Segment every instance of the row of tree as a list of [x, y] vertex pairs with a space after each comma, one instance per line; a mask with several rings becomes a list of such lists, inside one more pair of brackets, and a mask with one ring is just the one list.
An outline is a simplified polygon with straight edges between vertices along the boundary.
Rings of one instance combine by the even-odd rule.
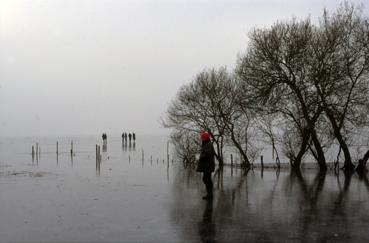
[[[327, 151], [337, 151], [337, 164], [340, 158], [344, 159], [343, 170], [353, 170], [357, 161], [357, 170], [364, 170], [369, 156], [368, 143], [369, 109], [369, 21], [362, 11], [364, 7], [345, 2], [332, 14], [325, 11], [316, 24], [309, 19], [278, 22], [268, 28], [254, 30], [250, 33], [247, 51], [239, 56], [235, 71], [229, 72], [225, 67], [204, 70], [197, 74], [191, 82], [182, 86], [177, 95], [170, 105], [163, 121], [164, 126], [172, 129], [173, 142], [177, 145], [178, 153], [187, 159], [192, 160], [197, 147], [198, 133], [205, 130], [209, 131], [216, 147], [217, 157], [220, 166], [223, 166], [225, 146], [232, 146], [240, 153], [244, 167], [249, 167], [260, 150], [260, 141], [270, 144], [279, 163], [279, 152], [283, 153], [289, 160], [293, 168], [299, 168], [304, 158], [308, 156], [317, 162], [321, 170], [327, 170]], [[356, 144], [363, 145], [354, 150]]]

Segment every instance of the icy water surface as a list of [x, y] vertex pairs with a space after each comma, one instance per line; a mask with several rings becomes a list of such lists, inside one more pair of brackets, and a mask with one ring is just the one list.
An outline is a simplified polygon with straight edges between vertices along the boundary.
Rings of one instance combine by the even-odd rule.
[[[357, 174], [339, 175], [318, 173], [314, 170], [305, 171], [300, 174], [287, 171], [249, 171], [246, 177], [243, 171], [229, 168], [225, 168], [223, 173], [214, 175], [215, 198], [212, 202], [205, 202], [200, 198], [204, 193], [201, 177], [198, 173], [183, 168], [180, 163], [170, 157], [169, 164], [166, 157], [167, 143], [166, 137], [150, 136], [139, 136], [134, 147], [122, 147], [120, 138], [108, 137], [107, 151], [102, 153], [100, 171], [96, 170], [95, 145], [101, 143], [101, 139], [96, 137], [58, 138], [26, 138], [0, 139], [0, 242], [369, 242], [369, 183], [366, 176], [360, 178]], [[31, 146], [37, 142], [41, 147], [41, 155], [32, 161]], [[74, 157], [70, 156], [70, 142], [72, 138], [74, 143]], [[59, 157], [55, 154], [57, 140], [59, 140]]]

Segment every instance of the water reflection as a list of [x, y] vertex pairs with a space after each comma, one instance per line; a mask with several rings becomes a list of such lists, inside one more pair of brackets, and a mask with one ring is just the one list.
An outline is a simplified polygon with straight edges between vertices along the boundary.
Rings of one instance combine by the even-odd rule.
[[[214, 174], [214, 201], [207, 203], [204, 210], [201, 198], [203, 187], [201, 183], [201, 175], [190, 170], [179, 168], [175, 175], [173, 187], [174, 192], [170, 215], [172, 223], [177, 224], [183, 231], [181, 235], [183, 241], [195, 241], [199, 239], [204, 242], [308, 242], [324, 242], [331, 241], [354, 242], [361, 242], [369, 240], [369, 235], [363, 234], [369, 226], [369, 209], [368, 200], [369, 182], [367, 174], [341, 173], [338, 177], [331, 173], [325, 173], [314, 171], [272, 171], [264, 170], [262, 178], [259, 173], [240, 170], [235, 173], [235, 168], [227, 168]], [[197, 218], [200, 223], [196, 229], [191, 222]], [[202, 218], [198, 218], [201, 207], [203, 211]]]
[[[166, 138], [160, 143], [141, 139], [137, 147], [137, 152], [121, 152], [121, 137], [109, 141], [109, 152], [100, 154], [100, 150], [93, 139], [83, 147], [76, 147], [78, 156], [70, 158], [69, 152], [59, 154], [59, 166], [55, 165], [54, 148], [49, 154], [45, 145], [39, 167], [29, 168], [30, 152], [4, 156], [7, 152], [8, 148], [1, 144], [0, 168], [2, 168], [2, 190], [6, 196], [1, 198], [3, 220], [0, 229], [3, 242], [14, 242], [31, 237], [30, 241], [41, 241], [38, 232], [29, 231], [29, 225], [23, 224], [24, 220], [33, 219], [33, 229], [41, 229], [48, 225], [52, 227], [43, 231], [58, 234], [59, 237], [42, 238], [42, 241], [97, 241], [102, 238], [108, 242], [116, 242], [120, 240], [147, 242], [153, 241], [162, 242], [333, 242], [369, 242], [369, 236], [366, 232], [369, 225], [369, 182], [367, 174], [340, 173], [338, 177], [331, 173], [319, 173], [315, 171], [279, 171], [264, 169], [262, 178], [259, 170], [247, 171], [234, 167], [214, 172], [214, 199], [212, 203], [201, 200], [205, 190], [201, 179], [201, 175], [193, 170], [187, 170], [182, 167], [180, 162], [171, 163], [165, 153]], [[61, 214], [68, 217], [68, 226], [75, 231], [58, 230], [64, 226], [54, 220]], [[141, 164], [142, 150], [146, 152], [146, 165], [143, 169]], [[103, 223], [96, 225], [96, 219], [103, 219]], [[8, 161], [10, 167], [4, 167], [3, 161]], [[52, 172], [41, 177], [39, 172]], [[30, 142], [27, 142], [24, 151], [28, 151]], [[73, 170], [69, 165], [73, 158]], [[70, 139], [66, 139], [65, 144], [69, 144]], [[29, 170], [37, 172], [31, 174]]]
[[216, 226], [212, 219], [213, 209], [213, 201], [211, 200], [207, 200], [203, 215], [202, 220], [198, 225], [199, 235], [202, 242], [213, 243], [211, 242], [216, 242], [215, 238], [216, 234]]
[[107, 152], [107, 144], [106, 139], [103, 143], [102, 148], [102, 152]]
[[362, 172], [362, 171], [358, 173], [359, 179], [359, 180], [363, 182], [368, 192], [369, 192], [369, 182], [368, 178], [367, 173], [366, 171]]
[[128, 146], [126, 142], [122, 144], [122, 149], [123, 151], [127, 151], [127, 146]]

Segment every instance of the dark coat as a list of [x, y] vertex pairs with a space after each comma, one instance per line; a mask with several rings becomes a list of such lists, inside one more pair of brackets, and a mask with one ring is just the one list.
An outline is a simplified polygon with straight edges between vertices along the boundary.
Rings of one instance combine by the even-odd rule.
[[212, 144], [210, 141], [207, 141], [203, 142], [201, 149], [200, 157], [198, 162], [197, 171], [200, 172], [213, 172], [215, 169], [215, 152]]

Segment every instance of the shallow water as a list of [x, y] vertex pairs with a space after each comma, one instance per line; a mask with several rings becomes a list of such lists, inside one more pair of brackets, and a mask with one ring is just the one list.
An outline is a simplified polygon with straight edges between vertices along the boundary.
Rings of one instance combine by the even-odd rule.
[[[108, 137], [107, 151], [102, 153], [102, 160], [100, 171], [96, 170], [95, 145], [102, 142], [100, 138], [92, 137], [58, 138], [17, 138], [0, 140], [0, 242], [203, 242], [369, 242], [369, 212], [369, 183], [367, 177], [360, 177], [356, 174], [346, 175], [320, 174], [313, 170], [305, 171], [300, 174], [287, 171], [249, 171], [246, 177], [242, 170], [226, 167], [222, 173], [214, 175], [215, 199], [211, 202], [205, 202], [201, 198], [205, 190], [198, 173], [183, 168], [180, 163], [170, 157], [169, 164], [166, 157], [167, 141], [166, 137], [150, 136], [138, 137], [134, 148], [122, 147], [120, 138]], [[41, 154], [38, 159], [32, 160], [31, 147], [37, 141], [41, 147]], [[74, 143], [74, 156], [70, 156], [70, 142], [72, 138]], [[59, 143], [59, 157], [55, 153], [57, 139]]]

